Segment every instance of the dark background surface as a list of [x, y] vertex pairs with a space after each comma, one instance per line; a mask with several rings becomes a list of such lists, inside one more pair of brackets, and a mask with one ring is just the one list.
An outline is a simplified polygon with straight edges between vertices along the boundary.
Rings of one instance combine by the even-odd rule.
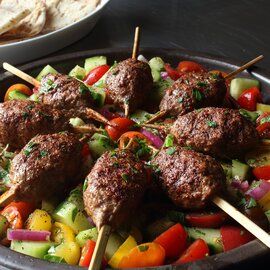
[[[141, 43], [141, 47], [162, 47], [179, 48], [209, 53], [215, 55], [224, 56], [240, 62], [244, 62], [260, 54], [264, 54], [265, 59], [257, 65], [267, 69], [270, 64], [270, 37], [269, 33], [270, 7], [270, 0], [228, 0], [224, 1], [220, 0], [111, 0], [100, 20], [92, 32], [86, 37], [74, 44], [53, 54], [54, 55], [83, 50], [113, 47], [132, 47], [134, 27], [140, 25], [142, 30]], [[267, 256], [229, 268], [239, 270], [270, 269], [270, 252]]]

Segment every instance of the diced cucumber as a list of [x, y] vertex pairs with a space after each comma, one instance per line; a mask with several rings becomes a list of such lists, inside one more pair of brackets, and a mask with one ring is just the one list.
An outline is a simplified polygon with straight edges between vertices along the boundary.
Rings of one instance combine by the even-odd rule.
[[101, 88], [96, 87], [92, 87], [88, 89], [90, 89], [90, 92], [94, 101], [96, 106], [98, 107], [102, 107], [104, 104], [106, 96], [105, 90]]
[[199, 238], [204, 240], [208, 245], [210, 249], [213, 253], [219, 253], [223, 252], [223, 248], [220, 231], [219, 229], [206, 228], [186, 227], [186, 230], [190, 239], [193, 240], [199, 239]]
[[270, 147], [262, 145], [258, 147], [252, 151], [246, 154], [245, 159], [247, 163], [250, 167], [258, 167], [268, 165], [270, 165]]
[[72, 203], [76, 205], [77, 209], [80, 211], [84, 211], [83, 192], [82, 187], [82, 186], [80, 183], [75, 189], [71, 190], [70, 194], [67, 200], [67, 201]]
[[232, 177], [234, 177], [238, 178], [242, 180], [246, 180], [248, 178], [249, 170], [249, 166], [247, 164], [243, 163], [238, 160], [232, 160]]
[[31, 100], [35, 102], [39, 102], [39, 95], [35, 93], [33, 94], [28, 98]]
[[256, 109], [257, 111], [266, 112], [270, 112], [270, 105], [259, 103], [257, 103]]
[[69, 123], [73, 126], [75, 127], [85, 125], [85, 123], [81, 118], [77, 117], [75, 118], [70, 118]]
[[53, 216], [54, 220], [62, 223], [71, 227], [76, 234], [77, 234], [81, 231], [89, 229], [92, 227], [83, 212], [79, 210], [75, 204], [68, 201], [66, 201], [63, 203], [54, 210]]
[[109, 238], [108, 241], [105, 252], [105, 257], [108, 262], [123, 243], [124, 241], [124, 240], [120, 235], [116, 233], [112, 233]]
[[147, 226], [146, 231], [147, 237], [152, 240], [175, 224], [175, 222], [172, 222], [169, 218], [165, 217], [167, 218], [163, 218], [156, 221]]
[[259, 81], [254, 79], [242, 78], [235, 78], [231, 81], [230, 88], [230, 93], [233, 98], [237, 100], [240, 95], [241, 95], [243, 91], [252, 87], [259, 87], [260, 85]]
[[25, 100], [29, 98], [30, 97], [24, 94], [20, 91], [19, 90], [15, 90], [10, 92], [9, 93], [8, 95], [10, 100]]
[[76, 242], [80, 245], [78, 246], [83, 247], [88, 239], [89, 240], [97, 241], [98, 236], [98, 232], [96, 227], [93, 227], [93, 228], [79, 232], [77, 236], [76, 237]]
[[86, 74], [90, 72], [93, 69], [98, 66], [104, 65], [107, 64], [107, 58], [104, 56], [95, 56], [93, 57], [87, 58], [85, 61], [84, 68], [86, 72]]
[[220, 163], [226, 176], [226, 178], [230, 178], [228, 179], [232, 178], [232, 165], [227, 163], [222, 162]]
[[55, 263], [66, 263], [65, 259], [62, 257], [61, 257], [54, 255], [50, 254], [46, 254], [44, 257], [45, 260]]
[[130, 116], [133, 121], [135, 121], [135, 122], [140, 124], [145, 122], [150, 119], [153, 115], [154, 114], [151, 114], [145, 111], [141, 110], [138, 110], [136, 111]]
[[152, 57], [154, 58], [150, 59], [149, 64], [152, 70], [155, 70], [160, 72], [160, 71], [164, 70], [164, 66], [165, 64], [163, 60], [159, 57]]
[[47, 212], [51, 215], [53, 214], [51, 213], [53, 213], [56, 206], [56, 202], [54, 201], [42, 200], [41, 207], [41, 209]]
[[57, 74], [58, 72], [51, 66], [50, 65], [46, 65], [41, 71], [36, 78], [38, 81], [41, 81], [42, 77], [50, 73], [53, 74]]
[[48, 242], [28, 241], [17, 241], [13, 240], [12, 239], [10, 248], [15, 251], [21, 253], [37, 258], [43, 259], [46, 254], [53, 244], [54, 243]]
[[239, 109], [240, 114], [252, 122], [256, 122], [256, 120], [259, 116], [260, 115], [259, 113], [255, 111], [253, 112], [254, 111], [250, 111], [243, 109]]
[[85, 69], [81, 67], [78, 65], [77, 65], [69, 72], [69, 76], [74, 77], [80, 80], [83, 80], [85, 78], [86, 74], [86, 73]]
[[103, 88], [106, 86], [105, 82], [108, 72], [110, 72], [117, 64], [117, 62], [114, 62], [114, 63], [106, 73], [93, 85], [94, 87]]
[[7, 230], [9, 226], [9, 223], [6, 217], [2, 215], [0, 215], [0, 239], [4, 238], [6, 235]]
[[93, 158], [97, 158], [101, 156], [104, 152], [109, 151], [113, 149], [113, 146], [111, 145], [111, 141], [107, 136], [97, 133], [95, 133], [91, 138], [89, 142], [88, 143]]
[[151, 71], [153, 79], [153, 81], [154, 83], [160, 81], [161, 79], [160, 71], [152, 69]]

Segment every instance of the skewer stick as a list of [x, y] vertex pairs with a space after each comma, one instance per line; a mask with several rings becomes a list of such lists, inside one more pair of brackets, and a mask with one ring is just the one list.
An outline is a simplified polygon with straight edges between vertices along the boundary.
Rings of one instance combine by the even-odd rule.
[[124, 106], [124, 111], [125, 117], [128, 117], [129, 113], [129, 104], [125, 103]]
[[15, 197], [15, 194], [13, 189], [10, 189], [4, 193], [0, 196], [0, 206], [2, 207], [7, 205], [13, 201], [14, 201]]
[[263, 59], [264, 56], [262, 55], [259, 56], [250, 61], [246, 63], [236, 70], [230, 73], [226, 76], [225, 75], [225, 79], [228, 79], [233, 77], [244, 70], [249, 68], [249, 67], [253, 65], [262, 59]]
[[109, 120], [102, 115], [96, 111], [90, 108], [86, 108], [86, 113], [88, 117], [89, 115], [89, 118], [95, 119], [97, 121], [102, 123], [106, 125], [110, 125], [110, 126], [112, 125]]
[[165, 125], [151, 124], [147, 124], [143, 123], [141, 124], [140, 125], [140, 126], [148, 128], [151, 128], [159, 130], [163, 130], [167, 128]]
[[103, 225], [99, 231], [98, 237], [95, 248], [93, 254], [88, 270], [97, 270], [101, 269], [101, 267], [102, 261], [107, 244], [110, 235], [111, 229], [112, 228], [108, 225]]
[[246, 229], [258, 239], [268, 247], [270, 248], [270, 235], [262, 229], [256, 224], [243, 214], [234, 207], [229, 203], [223, 199], [217, 196], [212, 200], [214, 204], [215, 204], [230, 216]]
[[132, 55], [132, 59], [136, 59], [137, 57], [138, 52], [139, 48], [140, 38], [140, 28], [138, 27], [136, 27], [135, 32], [134, 41]]
[[145, 122], [145, 124], [149, 124], [152, 123], [157, 120], [161, 118], [167, 114], [167, 112], [165, 111], [160, 111], [158, 112], [151, 118]]
[[80, 125], [82, 126], [77, 126], [73, 127], [73, 130], [76, 132], [81, 133], [85, 133], [90, 134], [88, 133], [102, 132], [103, 130], [103, 129], [95, 127], [94, 125]]
[[29, 75], [20, 70], [13, 66], [5, 62], [3, 64], [3, 68], [13, 74], [29, 83], [36, 87], [38, 87], [40, 86], [40, 82]]

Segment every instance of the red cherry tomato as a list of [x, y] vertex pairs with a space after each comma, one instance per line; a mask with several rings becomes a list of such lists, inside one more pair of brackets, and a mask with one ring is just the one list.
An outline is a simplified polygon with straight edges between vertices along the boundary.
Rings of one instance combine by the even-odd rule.
[[92, 85], [98, 81], [109, 69], [110, 67], [107, 65], [102, 65], [95, 68], [89, 72], [84, 80], [84, 81], [86, 84], [91, 86]]
[[252, 235], [247, 231], [243, 228], [234, 226], [222, 226], [220, 230], [221, 232], [221, 237], [224, 249], [224, 251], [228, 251], [232, 249], [236, 248], [249, 242], [253, 240], [254, 238], [254, 236]]
[[171, 227], [160, 235], [154, 240], [154, 242], [160, 244], [164, 249], [166, 254], [166, 258], [171, 259], [175, 259], [184, 251], [187, 246], [187, 234], [185, 230], [182, 225], [178, 223], [178, 224], [175, 225]]
[[266, 122], [256, 127], [257, 130], [260, 136], [261, 137], [266, 139], [270, 138], [270, 122]]
[[262, 102], [262, 97], [260, 92], [258, 88], [257, 87], [253, 87], [243, 91], [243, 93], [239, 96], [238, 101], [237, 99], [239, 105], [243, 108], [250, 111], [255, 111], [257, 102]]
[[185, 216], [186, 221], [187, 221], [190, 226], [205, 228], [217, 228], [221, 226], [227, 218], [227, 217], [226, 213], [219, 211], [221, 212], [211, 213], [190, 213]]
[[266, 165], [266, 166], [257, 167], [252, 170], [253, 174], [257, 179], [262, 180], [270, 180], [270, 165]]
[[113, 125], [106, 125], [105, 129], [112, 140], [118, 140], [122, 134], [130, 130], [130, 129], [135, 123], [135, 122], [127, 118], [122, 117], [118, 117], [111, 120], [110, 119], [110, 123]]
[[195, 62], [191, 61], [183, 61], [179, 62], [179, 63], [177, 67], [177, 71], [180, 73], [194, 72], [198, 72], [205, 71], [205, 69], [199, 64]]
[[170, 66], [171, 65], [166, 63], [164, 66], [165, 69], [168, 74], [169, 77], [173, 80], [178, 80], [176, 79], [180, 78], [180, 74], [174, 69]]
[[197, 240], [190, 245], [190, 246], [184, 253], [173, 265], [177, 265], [194, 261], [202, 259], [209, 255], [209, 250], [208, 246], [205, 242], [205, 241], [201, 239], [197, 239]]

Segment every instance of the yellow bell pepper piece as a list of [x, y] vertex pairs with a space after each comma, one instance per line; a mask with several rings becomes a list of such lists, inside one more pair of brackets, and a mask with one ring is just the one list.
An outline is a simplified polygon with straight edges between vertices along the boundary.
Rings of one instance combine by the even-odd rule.
[[68, 226], [64, 224], [59, 222], [55, 222], [52, 228], [52, 240], [56, 242], [56, 243], [69, 242], [75, 242], [75, 235], [72, 229]]
[[112, 257], [108, 263], [111, 267], [116, 268], [118, 268], [118, 266], [123, 257], [128, 255], [129, 251], [133, 248], [137, 246], [137, 244], [135, 240], [132, 236], [129, 236], [126, 240], [119, 248]]
[[27, 221], [26, 222], [26, 228], [30, 230], [37, 230], [37, 231], [41, 230], [50, 231], [52, 227], [52, 220], [49, 214], [45, 211], [40, 209], [36, 209], [29, 217]]
[[263, 209], [265, 211], [270, 210], [270, 192], [266, 193], [258, 202], [259, 204]]
[[270, 105], [259, 103], [257, 103], [256, 108], [257, 111], [268, 112], [270, 112]]
[[53, 255], [58, 256], [64, 258], [64, 259], [67, 263], [71, 265], [75, 265], [78, 264], [81, 254], [81, 253], [79, 245], [75, 242], [63, 242], [63, 243], [56, 247], [55, 246], [55, 251], [53, 254]]

